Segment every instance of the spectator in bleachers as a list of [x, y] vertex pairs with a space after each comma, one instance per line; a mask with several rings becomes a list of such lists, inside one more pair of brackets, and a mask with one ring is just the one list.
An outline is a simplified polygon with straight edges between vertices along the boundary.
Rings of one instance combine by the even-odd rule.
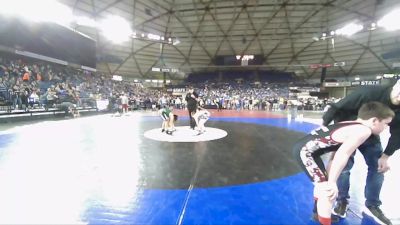
[[6, 83], [7, 82], [4, 82], [2, 77], [0, 77], [0, 96], [1, 96], [5, 98], [9, 97], [7, 96], [8, 94], [8, 87]]
[[51, 107], [53, 107], [56, 102], [57, 98], [58, 98], [55, 91], [53, 87], [49, 88], [48, 87], [46, 94], [45, 92], [46, 100], [46, 110], [47, 110]]
[[26, 71], [23, 76], [22, 80], [26, 82], [29, 82], [30, 78], [30, 76], [29, 72]]
[[16, 109], [21, 109], [22, 107], [22, 103], [20, 95], [20, 89], [18, 85], [14, 85], [14, 87], [12, 89], [12, 101], [15, 108]]
[[33, 90], [28, 99], [29, 104], [32, 109], [36, 103], [37, 104], [39, 105], [40, 108], [41, 106], [39, 99], [39, 96], [36, 91], [37, 90]]
[[128, 112], [128, 108], [129, 100], [126, 94], [127, 93], [123, 93], [120, 97], [122, 109], [122, 113], [125, 114]]

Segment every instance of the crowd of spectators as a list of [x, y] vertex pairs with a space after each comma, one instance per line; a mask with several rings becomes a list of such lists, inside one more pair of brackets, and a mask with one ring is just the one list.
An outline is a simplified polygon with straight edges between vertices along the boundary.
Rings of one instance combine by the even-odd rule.
[[64, 102], [70, 102], [78, 106], [87, 107], [95, 107], [96, 100], [117, 98], [127, 92], [132, 102], [142, 102], [153, 101], [161, 96], [161, 91], [146, 89], [141, 86], [134, 83], [115, 81], [111, 79], [111, 76], [85, 71], [51, 63], [24, 58], [18, 58], [14, 56], [6, 55], [0, 55], [0, 100], [3, 105], [8, 104], [13, 111], [18, 110], [28, 110], [35, 107], [47, 109], [55, 106]]
[[209, 105], [220, 105], [223, 109], [238, 110], [264, 110], [271, 111], [286, 110], [289, 106], [293, 106], [299, 109], [312, 110], [323, 110], [326, 105], [337, 100], [333, 98], [327, 99], [319, 99], [315, 97], [303, 98], [299, 98], [294, 94], [290, 92], [289, 85], [288, 83], [264, 83], [244, 82], [240, 83], [232, 82], [219, 84], [206, 82], [205, 84], [195, 86], [197, 89], [200, 96], [200, 104]]
[[[174, 95], [159, 89], [146, 88], [140, 83], [113, 80], [111, 76], [86, 71], [47, 62], [27, 58], [23, 58], [13, 55], [0, 55], [0, 101], [3, 105], [8, 104], [11, 111], [27, 111], [33, 108], [40, 108], [47, 110], [65, 102], [69, 102], [79, 107], [96, 107], [96, 100], [109, 100], [109, 110], [120, 110], [122, 96], [129, 98], [129, 109], [150, 109], [154, 110], [168, 104], [172, 104], [179, 109], [184, 109], [186, 105], [185, 99], [180, 95]], [[208, 107], [219, 106], [223, 109], [244, 110], [285, 110], [290, 105], [316, 110], [322, 110], [329, 101], [312, 98], [303, 100], [299, 99], [295, 100], [290, 99], [289, 84], [270, 83], [228, 82], [222, 83], [206, 82], [193, 85], [200, 97], [200, 104]]]

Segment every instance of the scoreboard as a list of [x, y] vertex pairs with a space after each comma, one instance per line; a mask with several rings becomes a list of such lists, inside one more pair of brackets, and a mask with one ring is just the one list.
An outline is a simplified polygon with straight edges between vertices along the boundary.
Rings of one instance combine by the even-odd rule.
[[247, 61], [246, 65], [262, 65], [264, 61], [264, 56], [262, 55], [219, 55], [221, 56], [216, 56], [214, 59], [214, 63], [215, 65], [226, 66], [241, 66], [243, 61]]

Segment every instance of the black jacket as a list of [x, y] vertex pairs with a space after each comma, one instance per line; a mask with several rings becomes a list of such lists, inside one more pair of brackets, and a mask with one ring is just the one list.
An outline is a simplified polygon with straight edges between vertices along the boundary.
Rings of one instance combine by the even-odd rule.
[[400, 107], [398, 104], [397, 106], [392, 104], [390, 98], [390, 93], [392, 89], [392, 86], [372, 86], [368, 87], [363, 87], [359, 88], [338, 102], [331, 105], [329, 109], [323, 116], [323, 125], [328, 125], [332, 121], [338, 122], [342, 121], [351, 120], [356, 120], [359, 108], [365, 103], [372, 101], [377, 101], [387, 105], [395, 112], [395, 116], [390, 124], [390, 130], [391, 136], [388, 142], [388, 144], [384, 152], [387, 155], [391, 155], [400, 148]]
[[[196, 92], [191, 93], [187, 93], [186, 97], [185, 98], [186, 102], [187, 100], [187, 106], [189, 110], [195, 110], [197, 107], [197, 103], [198, 105], [197, 101], [198, 95]], [[194, 99], [192, 96], [192, 95], [195, 97]]]

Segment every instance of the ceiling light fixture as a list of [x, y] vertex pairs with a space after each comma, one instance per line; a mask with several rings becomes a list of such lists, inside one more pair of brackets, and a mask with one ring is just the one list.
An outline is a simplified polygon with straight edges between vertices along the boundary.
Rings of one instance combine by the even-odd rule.
[[395, 9], [383, 17], [378, 21], [378, 26], [381, 27], [382, 27], [390, 31], [399, 30], [400, 28], [400, 23], [398, 23], [398, 19], [400, 15], [400, 9]]

